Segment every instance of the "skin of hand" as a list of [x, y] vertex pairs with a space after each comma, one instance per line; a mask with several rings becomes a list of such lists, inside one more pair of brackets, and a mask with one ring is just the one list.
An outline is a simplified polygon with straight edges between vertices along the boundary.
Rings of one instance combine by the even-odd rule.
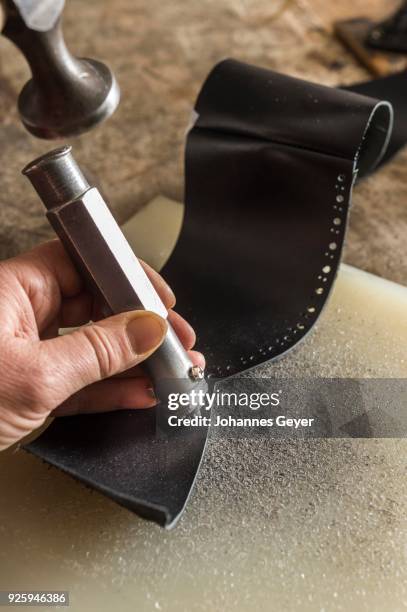
[[[162, 343], [167, 329], [166, 321], [154, 313], [141, 310], [129, 312], [101, 319], [100, 309], [85, 287], [59, 240], [53, 240], [17, 257], [0, 262], [0, 450], [7, 448], [43, 424], [47, 417], [122, 409], [145, 408], [154, 406], [157, 402], [152, 391], [151, 383], [138, 366], [144, 360]], [[194, 364], [204, 367], [205, 363], [202, 354], [190, 350], [195, 342], [195, 333], [188, 323], [172, 310], [176, 300], [173, 293], [161, 276], [141, 261], [147, 274], [169, 312], [168, 319]], [[81, 328], [63, 336], [58, 336], [59, 327], [77, 327]], [[85, 326], [91, 319], [94, 323]]]

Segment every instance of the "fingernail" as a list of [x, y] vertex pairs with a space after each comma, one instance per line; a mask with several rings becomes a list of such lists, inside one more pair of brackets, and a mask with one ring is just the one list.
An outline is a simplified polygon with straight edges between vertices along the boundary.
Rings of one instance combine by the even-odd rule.
[[205, 369], [206, 365], [206, 360], [203, 354], [197, 351], [194, 351], [195, 355], [195, 357], [194, 362], [203, 369]]
[[165, 292], [167, 293], [167, 297], [166, 304], [168, 301], [168, 309], [172, 309], [175, 305], [176, 303], [176, 299], [175, 295], [170, 286], [166, 283], [165, 284]]
[[127, 334], [131, 345], [136, 355], [141, 355], [152, 352], [160, 345], [163, 340], [167, 330], [167, 324], [165, 320], [159, 316], [151, 312], [143, 311], [137, 311], [127, 323]]
[[150, 387], [149, 386], [146, 390], [147, 394], [153, 399], [157, 399], [154, 389]]

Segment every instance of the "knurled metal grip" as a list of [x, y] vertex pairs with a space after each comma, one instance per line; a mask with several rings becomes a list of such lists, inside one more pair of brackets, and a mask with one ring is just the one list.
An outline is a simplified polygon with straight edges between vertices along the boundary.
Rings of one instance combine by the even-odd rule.
[[[35, 160], [23, 169], [23, 173], [28, 177], [47, 209], [47, 218], [64, 245], [79, 272], [95, 294], [101, 298], [107, 315], [138, 309], [146, 309], [167, 319], [167, 310], [123, 234], [97, 188], [90, 186], [72, 156], [70, 146], [54, 150]], [[206, 384], [201, 368], [194, 366], [170, 324], [163, 344], [145, 361], [145, 367], [152, 380], [157, 397], [165, 404], [169, 393], [186, 393], [190, 395], [192, 391], [206, 390]], [[197, 407], [191, 402], [184, 410], [187, 414]]]

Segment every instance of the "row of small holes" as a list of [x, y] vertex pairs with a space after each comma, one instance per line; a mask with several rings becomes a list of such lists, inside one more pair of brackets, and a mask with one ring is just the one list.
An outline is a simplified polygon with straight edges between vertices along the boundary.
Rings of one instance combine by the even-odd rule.
[[[343, 204], [345, 199], [344, 195], [338, 192], [335, 198], [336, 205], [335, 203], [333, 206], [335, 216], [332, 221], [333, 225], [330, 229], [330, 233], [334, 233], [336, 235], [340, 234], [339, 226], [342, 224], [342, 220], [339, 215], [343, 212], [343, 206], [338, 206], [339, 204]], [[325, 252], [325, 256], [332, 260], [335, 258], [333, 253], [338, 247], [337, 242], [331, 241], [328, 246], [329, 250]], [[344, 182], [346, 177], [342, 174], [337, 175], [337, 182], [335, 185], [336, 192], [345, 190]], [[324, 291], [324, 287], [317, 287], [315, 291], [316, 295], [322, 295]], [[327, 275], [331, 270], [331, 266], [324, 266], [322, 270]], [[318, 280], [322, 280], [322, 282], [327, 282], [327, 277], [318, 276]]]
[[[341, 231], [337, 228], [342, 224], [342, 220], [339, 214], [343, 212], [343, 206], [337, 206], [344, 203], [345, 199], [341, 193], [337, 193], [335, 199], [336, 203], [333, 207], [335, 216], [333, 219], [333, 226], [329, 232], [339, 235]], [[334, 260], [334, 252], [338, 247], [337, 242], [333, 241], [328, 244], [328, 250], [325, 254], [330, 260]], [[318, 278], [322, 283], [326, 283], [328, 279], [327, 275], [332, 271], [331, 265], [325, 265], [322, 269], [323, 275], [319, 275]], [[337, 182], [334, 188], [338, 191], [344, 191], [345, 187], [343, 184], [346, 178], [344, 174], [337, 175]], [[296, 335], [299, 331], [305, 330], [305, 324], [298, 322], [295, 329], [288, 328], [287, 331]], [[313, 315], [317, 312], [315, 306], [307, 306], [307, 312], [302, 315], [303, 318], [308, 319], [309, 315]], [[265, 355], [273, 351], [275, 347], [272, 344], [267, 347], [259, 349], [260, 355]], [[242, 365], [247, 365], [254, 361], [256, 356], [252, 355], [248, 358], [242, 357], [240, 359]], [[281, 347], [292, 339], [287, 335], [281, 340], [276, 338], [275, 343]], [[324, 291], [324, 287], [317, 287], [315, 290], [316, 295], [322, 295]], [[227, 365], [225, 371], [230, 371], [233, 366]], [[220, 366], [217, 370], [219, 375], [222, 373]]]

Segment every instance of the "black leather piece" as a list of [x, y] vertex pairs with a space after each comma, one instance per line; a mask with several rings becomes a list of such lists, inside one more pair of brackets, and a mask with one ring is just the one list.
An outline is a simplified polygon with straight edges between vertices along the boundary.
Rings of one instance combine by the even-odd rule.
[[197, 120], [187, 139], [186, 158], [186, 210], [183, 230], [175, 249], [163, 273], [176, 290], [179, 308], [197, 330], [200, 348], [207, 357], [209, 372], [218, 376], [232, 374], [279, 356], [294, 346], [312, 327], [324, 306], [335, 276], [343, 243], [351, 190], [356, 171], [361, 175], [370, 171], [384, 152], [391, 125], [391, 109], [375, 100], [352, 93], [316, 85], [228, 59], [214, 68], [203, 87], [196, 104]]
[[[346, 225], [350, 194], [357, 167], [361, 175], [369, 172], [379, 159], [385, 145], [389, 119], [388, 107], [353, 93], [323, 87], [229, 60], [218, 65], [208, 78], [197, 101], [196, 110], [199, 116], [187, 139], [186, 152], [186, 211], [182, 232], [173, 254], [162, 273], [176, 290], [179, 311], [191, 321], [198, 333], [198, 348], [205, 353], [210, 374], [225, 376], [280, 356], [295, 345], [311, 328], [325, 304], [339, 263]], [[139, 514], [168, 526], [176, 520], [186, 503], [203, 453], [207, 431], [190, 429], [165, 441], [156, 439], [152, 412], [135, 411], [58, 419], [27, 449]]]
[[369, 46], [373, 48], [392, 52], [407, 53], [407, 2], [404, 0], [401, 5], [394, 14], [382, 21], [373, 25], [369, 32], [365, 42]]
[[156, 425], [156, 413], [152, 409], [78, 416], [55, 419], [42, 435], [26, 447], [29, 451], [92, 487], [104, 493], [118, 503], [141, 516], [154, 521], [164, 527], [170, 528], [175, 525], [186, 504], [194, 483], [204, 451], [208, 431], [206, 427], [184, 429], [176, 428], [171, 436]]
[[343, 89], [365, 95], [388, 101], [392, 104], [394, 111], [394, 126], [390, 142], [386, 153], [381, 162], [384, 163], [390, 160], [407, 142], [407, 71], [403, 71], [389, 76], [373, 80], [352, 85]]

